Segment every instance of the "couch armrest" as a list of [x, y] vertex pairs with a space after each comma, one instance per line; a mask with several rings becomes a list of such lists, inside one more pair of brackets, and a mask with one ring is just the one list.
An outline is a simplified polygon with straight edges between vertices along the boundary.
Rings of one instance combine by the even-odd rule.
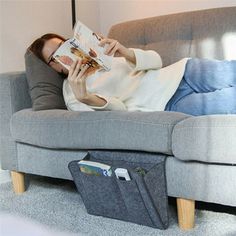
[[31, 99], [28, 90], [28, 86], [26, 78], [25, 72], [13, 72], [9, 73], [0, 74], [0, 131], [1, 129], [0, 136], [0, 155], [1, 165], [3, 169], [17, 169], [17, 163], [16, 154], [15, 143], [11, 137], [10, 128], [10, 119], [12, 115], [16, 112], [25, 108], [31, 107]]
[[175, 157], [182, 160], [191, 160], [212, 163], [236, 164], [236, 115], [208, 115], [204, 116], [192, 117], [186, 119], [176, 124], [173, 130], [172, 137], [172, 150]]

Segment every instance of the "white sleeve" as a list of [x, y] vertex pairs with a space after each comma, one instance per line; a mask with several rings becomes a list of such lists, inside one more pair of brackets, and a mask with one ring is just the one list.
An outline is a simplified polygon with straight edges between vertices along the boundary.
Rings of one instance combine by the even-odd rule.
[[93, 106], [87, 105], [91, 108], [95, 110], [104, 110], [108, 111], [117, 110], [127, 110], [127, 109], [124, 103], [120, 100], [118, 98], [105, 96], [98, 94], [93, 94], [95, 95], [102, 98], [107, 101], [105, 105], [103, 106]]
[[131, 48], [129, 49], [133, 50], [136, 58], [136, 64], [134, 64], [130, 62], [127, 60], [127, 61], [132, 68], [136, 71], [146, 70], [153, 69], [160, 69], [162, 66], [162, 60], [160, 56], [156, 51], [152, 50], [144, 50], [135, 48]]
[[68, 110], [73, 111], [86, 111], [105, 110], [127, 110], [127, 109], [124, 103], [120, 100], [118, 98], [105, 96], [97, 94], [93, 94], [102, 98], [107, 101], [105, 105], [100, 107], [98, 106], [92, 106], [85, 104], [81, 102], [76, 99], [69, 84], [67, 80], [65, 80], [63, 84], [63, 95], [66, 106]]
[[66, 106], [68, 110], [73, 111], [93, 111], [95, 110], [91, 108], [87, 105], [83, 103], [82, 103], [76, 99], [71, 88], [67, 79], [63, 81], [63, 96], [65, 103]]
[[96, 111], [87, 105], [76, 100], [71, 100], [73, 101], [69, 101], [66, 105], [68, 110], [71, 111]]

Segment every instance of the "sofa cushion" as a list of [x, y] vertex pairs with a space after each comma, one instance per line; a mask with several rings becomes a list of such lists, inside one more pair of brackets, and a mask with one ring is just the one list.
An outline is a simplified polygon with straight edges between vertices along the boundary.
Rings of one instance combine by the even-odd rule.
[[29, 90], [32, 102], [32, 108], [36, 111], [50, 109], [66, 109], [62, 93], [63, 80], [62, 76], [55, 71], [39, 59], [31, 52], [27, 51], [25, 55], [26, 74], [29, 87]]
[[191, 116], [175, 112], [133, 112], [121, 111], [73, 112], [65, 110], [55, 110], [39, 111], [35, 112], [30, 109], [27, 109], [16, 112], [11, 119], [11, 132], [12, 136], [15, 141], [29, 144], [47, 148], [74, 149], [113, 149], [136, 150], [165, 153], [172, 154], [171, 147], [171, 136], [174, 125]]
[[185, 13], [186, 14], [179, 14], [153, 17], [144, 19], [140, 19], [127, 22], [123, 22], [115, 25], [111, 27], [108, 37], [117, 39], [125, 46], [133, 48], [137, 47], [146, 50], [154, 50], [158, 52], [162, 58], [163, 66], [167, 66], [174, 63], [184, 57], [188, 57], [191, 46], [192, 35], [191, 30], [191, 23], [189, 14]]
[[188, 119], [182, 121], [177, 124], [174, 128], [172, 138], [172, 150], [175, 157], [182, 160], [194, 160], [211, 163], [219, 163], [236, 164], [236, 121], [236, 115], [211, 115], [207, 116], [192, 117]]
[[133, 48], [138, 47], [144, 49], [152, 49], [157, 51], [161, 56], [163, 62], [163, 66], [167, 66], [174, 63], [184, 57], [196, 57], [200, 58], [217, 59], [221, 60], [226, 59], [236, 59], [235, 48], [235, 33], [236, 29], [235, 18], [235, 7], [225, 7], [227, 8], [209, 9], [191, 12], [185, 12], [168, 15], [158, 16], [124, 22], [112, 26], [108, 35], [109, 38], [114, 38], [127, 47]]

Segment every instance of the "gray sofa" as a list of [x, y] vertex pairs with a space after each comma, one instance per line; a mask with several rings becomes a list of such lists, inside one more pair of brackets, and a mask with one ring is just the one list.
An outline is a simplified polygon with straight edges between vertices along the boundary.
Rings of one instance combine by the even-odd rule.
[[[0, 105], [1, 116], [0, 151], [2, 168], [11, 171], [14, 189], [16, 193], [24, 192], [24, 173], [28, 173], [66, 179], [72, 179], [67, 166], [70, 161], [83, 158], [87, 150], [96, 149], [119, 150], [135, 150], [167, 155], [166, 170], [168, 195], [177, 198], [179, 226], [184, 229], [192, 228], [194, 224], [194, 201], [201, 201], [217, 203], [236, 207], [236, 115], [214, 115], [194, 117], [186, 114], [173, 112], [128, 112], [122, 111], [72, 112], [65, 110], [32, 111], [25, 72], [14, 72], [0, 75]], [[153, 49], [159, 52], [162, 57], [165, 66], [175, 62], [184, 57], [202, 57], [221, 59], [228, 59], [230, 52], [235, 51], [236, 43], [232, 43], [232, 38], [236, 38], [236, 7], [214, 9], [155, 17], [122, 23], [114, 26], [110, 29], [109, 37], [115, 38], [128, 47], [137, 47], [145, 49]]]

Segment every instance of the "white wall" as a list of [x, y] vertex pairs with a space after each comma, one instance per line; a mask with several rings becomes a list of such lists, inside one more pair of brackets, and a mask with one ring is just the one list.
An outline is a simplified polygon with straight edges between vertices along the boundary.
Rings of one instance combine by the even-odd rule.
[[19, 71], [24, 70], [24, 54], [26, 49], [32, 41], [44, 34], [50, 32], [58, 33], [66, 37], [71, 36], [72, 32], [71, 19], [71, 1], [67, 0], [0, 0], [0, 69], [0, 73], [12, 71]]
[[198, 10], [202, 9], [213, 8], [231, 6], [236, 6], [236, 0], [109, 0], [98, 0], [100, 3], [100, 22], [101, 32], [105, 35], [107, 34], [109, 29], [113, 24], [129, 20], [145, 18], [155, 16], [188, 11]]
[[[33, 40], [45, 33], [50, 32], [54, 32], [69, 37], [72, 35], [71, 24], [71, 0], [0, 0], [0, 73], [4, 72], [24, 70], [24, 53], [26, 49]], [[76, 4], [77, 14], [77, 18], [87, 25], [96, 32], [107, 35], [109, 28], [114, 24], [125, 21], [173, 13], [211, 8], [227, 6], [236, 6], [236, 0], [148, 0], [77, 0]]]
[[100, 32], [100, 4], [99, 0], [77, 0], [76, 9], [77, 9], [76, 13], [77, 19], [84, 23], [85, 24], [89, 27], [95, 32]]

